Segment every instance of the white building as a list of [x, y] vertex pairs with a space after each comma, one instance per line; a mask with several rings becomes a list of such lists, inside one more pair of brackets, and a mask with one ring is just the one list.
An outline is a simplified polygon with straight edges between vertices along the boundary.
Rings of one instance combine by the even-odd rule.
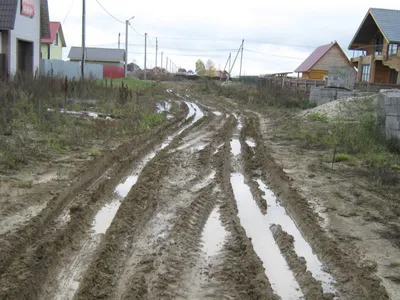
[[41, 38], [50, 38], [48, 5], [47, 0], [0, 0], [0, 74], [10, 74], [11, 76], [17, 72], [24, 72], [32, 74], [40, 68], [41, 50]]

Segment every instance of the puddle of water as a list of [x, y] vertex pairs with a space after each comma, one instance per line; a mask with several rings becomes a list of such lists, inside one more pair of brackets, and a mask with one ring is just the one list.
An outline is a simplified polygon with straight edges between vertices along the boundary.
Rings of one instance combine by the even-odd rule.
[[188, 119], [195, 115], [196, 113], [194, 106], [193, 107], [192, 103], [188, 102], [185, 101], [185, 102], [188, 107], [189, 111], [187, 117], [186, 115], [186, 119]]
[[266, 194], [262, 197], [267, 201], [268, 207], [266, 218], [266, 222], [268, 223], [268, 227], [273, 224], [281, 225], [283, 230], [294, 237], [294, 247], [297, 255], [306, 259], [307, 267], [311, 272], [314, 278], [321, 281], [323, 289], [325, 293], [337, 293], [333, 285], [335, 281], [331, 275], [323, 271], [323, 265], [313, 252], [311, 247], [301, 234], [295, 223], [287, 213], [284, 207], [280, 205], [272, 191], [260, 180], [255, 180], [259, 185], [260, 190]]
[[256, 143], [255, 142], [250, 140], [246, 140], [246, 144], [250, 147], [254, 147], [252, 148], [256, 147]]
[[93, 228], [96, 234], [105, 234], [107, 230], [111, 224], [122, 202], [120, 198], [119, 200], [114, 201], [105, 205], [98, 213], [95, 218]]
[[220, 218], [219, 208], [215, 207], [211, 213], [207, 221], [203, 230], [202, 237], [203, 244], [202, 251], [208, 256], [213, 256], [219, 253], [222, 248], [225, 241], [227, 235], [227, 231], [225, 229], [222, 225]]
[[241, 224], [245, 230], [248, 237], [252, 239], [252, 243], [255, 251], [263, 263], [265, 269], [265, 273], [271, 283], [272, 287], [276, 294], [280, 296], [283, 300], [292, 300], [305, 299], [294, 276], [281, 253], [269, 228], [269, 222], [266, 215], [262, 214], [252, 196], [249, 186], [245, 184], [243, 175], [239, 173], [233, 173], [231, 176], [231, 183], [234, 193], [238, 209], [238, 214]]
[[221, 116], [223, 114], [221, 112], [217, 111], [213, 111], [214, 114], [218, 116]]
[[223, 148], [224, 144], [222, 144], [218, 146], [216, 150], [215, 150], [213, 154], [214, 154], [218, 153], [222, 146]]
[[[105, 205], [97, 214], [94, 219], [93, 228], [96, 234], [105, 233], [108, 228], [109, 227], [123, 200], [132, 188], [136, 183], [139, 175], [145, 166], [150, 160], [154, 158], [157, 152], [167, 147], [170, 143], [176, 136], [180, 134], [187, 128], [205, 115], [202, 112], [196, 104], [190, 102], [186, 102], [189, 108], [189, 112], [188, 116], [195, 114], [195, 117], [193, 121], [176, 134], [169, 137], [163, 142], [160, 148], [156, 151], [152, 152], [145, 157], [143, 161], [133, 173], [132, 175], [127, 177], [127, 178], [124, 182], [119, 184], [115, 189], [115, 191], [119, 197], [111, 202]], [[200, 145], [195, 146], [193, 151], [198, 151], [204, 149], [207, 145], [200, 144]]]
[[138, 175], [130, 175], [132, 176], [128, 176], [126, 180], [122, 183], [121, 183], [116, 187], [115, 191], [119, 196], [123, 198], [126, 197], [130, 190], [137, 181], [138, 179]]
[[151, 152], [146, 156], [136, 170], [122, 182], [115, 187], [115, 192], [118, 196], [118, 198], [107, 204], [97, 213], [94, 219], [93, 225], [93, 229], [96, 234], [104, 234], [107, 230], [111, 224], [123, 200], [128, 194], [129, 192], [136, 183], [138, 179], [139, 175], [149, 161], [154, 158], [157, 152]]
[[166, 101], [162, 103], [158, 103], [156, 104], [157, 112], [157, 113], [168, 112], [170, 110], [171, 106], [172, 105], [168, 102], [170, 101]]
[[88, 116], [94, 118], [98, 118], [98, 114], [94, 112], [88, 112]]
[[241, 145], [239, 140], [234, 138], [235, 139], [232, 139], [230, 143], [231, 147], [231, 151], [234, 156], [236, 156], [240, 154], [241, 152]]

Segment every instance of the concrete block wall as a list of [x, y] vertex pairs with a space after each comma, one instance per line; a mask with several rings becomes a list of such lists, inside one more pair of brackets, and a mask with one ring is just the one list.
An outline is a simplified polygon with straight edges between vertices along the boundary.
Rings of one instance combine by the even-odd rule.
[[353, 90], [355, 86], [356, 78], [356, 72], [354, 68], [347, 66], [343, 67], [331, 67], [329, 70], [328, 77], [327, 86], [330, 87], [344, 88], [348, 90]]
[[342, 89], [334, 88], [330, 88], [312, 87], [310, 93], [309, 102], [314, 103], [318, 106], [332, 101], [351, 98], [356, 97], [360, 97], [372, 95], [368, 92], [356, 91], [347, 91]]
[[400, 92], [398, 89], [397, 91], [387, 92], [381, 92], [379, 95], [379, 106], [377, 116], [377, 121], [378, 125], [385, 134], [387, 138], [396, 138], [400, 139]]

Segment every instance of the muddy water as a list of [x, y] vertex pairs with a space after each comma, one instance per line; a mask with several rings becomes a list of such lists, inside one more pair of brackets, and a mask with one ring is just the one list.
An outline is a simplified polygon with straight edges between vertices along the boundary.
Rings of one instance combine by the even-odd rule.
[[211, 256], [217, 255], [222, 248], [224, 243], [227, 236], [227, 231], [222, 225], [220, 218], [219, 208], [215, 207], [211, 213], [207, 221], [203, 230], [202, 237], [203, 245], [202, 250], [208, 257]]
[[101, 234], [105, 234], [112, 222], [122, 202], [132, 188], [136, 183], [140, 174], [146, 165], [155, 157], [158, 152], [168, 146], [174, 138], [180, 134], [198, 120], [204, 116], [204, 115], [197, 105], [187, 101], [189, 108], [189, 116], [195, 114], [194, 120], [183, 129], [176, 134], [166, 139], [159, 148], [145, 156], [143, 160], [129, 176], [122, 182], [116, 186], [115, 191], [116, 197], [112, 201], [101, 208], [94, 218], [92, 227], [93, 233], [89, 240], [85, 241], [73, 260], [75, 262], [68, 268], [63, 270], [59, 275], [59, 279], [60, 285], [57, 294], [57, 299], [72, 299], [79, 287], [81, 278], [90, 261], [89, 257], [99, 244], [101, 239]]
[[162, 144], [161, 149], [163, 149], [168, 146], [171, 141], [177, 136], [179, 135], [185, 130], [191, 126], [196, 122], [205, 116], [204, 115], [204, 114], [197, 104], [187, 101], [184, 103], [188, 106], [189, 110], [188, 114], [186, 118], [187, 119], [188, 119], [193, 116], [194, 116], [193, 120], [187, 125], [180, 130], [179, 132], [168, 137], [164, 143]]
[[256, 147], [256, 143], [254, 141], [250, 140], [246, 140], [246, 143], [248, 146], [253, 148]]
[[251, 240], [255, 251], [262, 261], [265, 268], [265, 273], [271, 283], [273, 290], [284, 300], [296, 300], [304, 298], [299, 286], [274, 240], [273, 236], [269, 228], [270, 225], [266, 216], [262, 214], [253, 198], [249, 187], [245, 184], [243, 175], [239, 173], [233, 173], [231, 176], [231, 183], [238, 208], [238, 213], [241, 224], [245, 230], [247, 235]]
[[120, 182], [115, 189], [117, 196], [113, 201], [107, 204], [99, 211], [95, 217], [93, 224], [93, 229], [96, 234], [105, 233], [112, 222], [123, 200], [127, 195], [132, 188], [136, 183], [138, 179], [139, 175], [147, 164], [154, 158], [157, 152], [152, 152], [146, 156], [138, 167], [134, 171], [131, 175], [126, 178], [124, 182]]
[[264, 194], [263, 197], [267, 202], [268, 206], [268, 212], [266, 216], [266, 220], [268, 227], [274, 224], [281, 225], [283, 230], [294, 237], [294, 245], [297, 255], [306, 259], [307, 267], [313, 275], [313, 277], [321, 282], [323, 287], [324, 293], [335, 293], [336, 291], [334, 287], [334, 280], [332, 276], [324, 271], [322, 263], [321, 263], [313, 252], [311, 247], [301, 234], [296, 225], [289, 215], [286, 212], [285, 208], [278, 203], [275, 196], [261, 180], [257, 180], [259, 187]]

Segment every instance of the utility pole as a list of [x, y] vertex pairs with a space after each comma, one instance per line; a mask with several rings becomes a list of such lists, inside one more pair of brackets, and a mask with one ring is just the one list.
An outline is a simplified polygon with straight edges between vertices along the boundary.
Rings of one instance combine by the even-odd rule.
[[166, 59], [166, 71], [168, 74], [168, 56]]
[[229, 71], [231, 68], [231, 52], [229, 55]]
[[86, 21], [86, 0], [83, 0], [82, 3], [83, 3], [82, 10], [82, 54], [81, 69], [81, 73], [82, 79], [84, 79], [85, 71], [85, 50], [86, 52], [85, 39]]
[[155, 68], [157, 68], [157, 64], [158, 52], [158, 40], [156, 37], [156, 53], [155, 64]]
[[240, 79], [242, 71], [242, 65], [243, 55], [244, 39], [242, 40], [241, 51], [241, 55], [240, 66], [240, 70], [239, 79]]
[[125, 38], [125, 59], [124, 74], [125, 79], [127, 76], [127, 72], [128, 56], [128, 30], [129, 20], [126, 20]]
[[128, 57], [128, 31], [129, 21], [133, 19], [134, 17], [133, 15], [130, 19], [126, 20], [125, 38], [125, 77], [127, 77], [127, 73]]
[[120, 49], [120, 39], [121, 33], [119, 33], [118, 36], [118, 49]]
[[144, 80], [146, 80], [146, 70], [147, 54], [147, 33], [145, 33], [145, 52], [144, 56], [145, 54], [144, 59]]
[[163, 52], [161, 52], [161, 75], [163, 72], [162, 70], [163, 66]]
[[[234, 60], [232, 65], [229, 71], [229, 75], [226, 80], [227, 81], [231, 75], [232, 70], [234, 66], [240, 51], [244, 48], [242, 47], [243, 45], [244, 40], [242, 40], [242, 43], [240, 47], [239, 48]], [[241, 74], [241, 69], [240, 72]]]

